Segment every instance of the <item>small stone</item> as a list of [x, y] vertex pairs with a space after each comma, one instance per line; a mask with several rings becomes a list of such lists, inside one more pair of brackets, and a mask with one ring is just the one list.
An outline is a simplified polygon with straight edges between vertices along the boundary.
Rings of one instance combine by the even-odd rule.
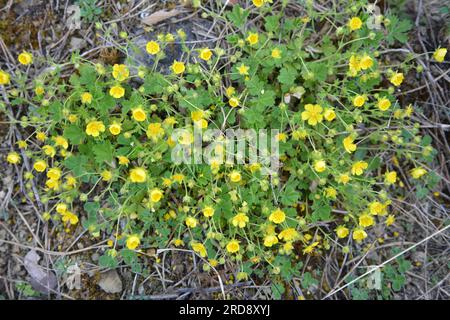
[[98, 284], [102, 290], [108, 293], [120, 293], [122, 290], [122, 282], [119, 275], [118, 275], [117, 271], [113, 270], [109, 271], [101, 274]]

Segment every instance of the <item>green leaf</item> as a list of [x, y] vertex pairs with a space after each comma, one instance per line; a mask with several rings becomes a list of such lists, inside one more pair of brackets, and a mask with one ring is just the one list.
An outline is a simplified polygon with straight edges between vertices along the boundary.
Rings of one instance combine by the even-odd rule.
[[94, 145], [93, 149], [92, 150], [94, 154], [96, 162], [100, 164], [104, 162], [108, 162], [109, 163], [113, 160], [113, 156], [114, 148], [109, 141], [105, 141], [101, 143]]
[[63, 136], [68, 139], [69, 139], [70, 143], [74, 145], [77, 145], [82, 143], [85, 137], [85, 134], [83, 130], [75, 125], [70, 125], [64, 129]]
[[266, 31], [270, 32], [274, 32], [278, 30], [279, 28], [280, 23], [279, 22], [279, 16], [278, 16], [272, 15], [274, 16], [269, 16], [265, 17], [265, 24], [264, 24]]
[[88, 161], [88, 157], [84, 155], [73, 155], [65, 159], [64, 163], [65, 167], [66, 167], [73, 172], [75, 176], [80, 176], [87, 171], [86, 168]]
[[297, 75], [294, 69], [292, 68], [285, 68], [285, 67], [280, 70], [280, 73], [278, 77], [279, 82], [288, 86], [292, 86], [293, 85]]
[[232, 11], [227, 13], [227, 18], [231, 20], [236, 27], [241, 28], [246, 22], [248, 16], [250, 12], [248, 10], [244, 10], [243, 8], [238, 5], [234, 5]]

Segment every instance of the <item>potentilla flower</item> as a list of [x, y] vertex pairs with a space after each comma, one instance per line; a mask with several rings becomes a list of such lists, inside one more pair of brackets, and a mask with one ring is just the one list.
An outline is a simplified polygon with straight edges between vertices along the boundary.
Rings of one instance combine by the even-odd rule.
[[118, 81], [123, 81], [129, 77], [129, 70], [127, 66], [123, 64], [114, 64], [112, 74], [114, 78]]
[[344, 185], [348, 183], [351, 179], [349, 175], [344, 173], [345, 174], [341, 174], [336, 178], [338, 179], [336, 179], [338, 183], [344, 184]]
[[352, 31], [360, 29], [362, 26], [362, 20], [358, 17], [353, 17], [348, 21], [348, 25], [349, 27]]
[[119, 85], [114, 85], [116, 86], [111, 87], [109, 93], [111, 96], [117, 99], [118, 99], [124, 96], [125, 92], [125, 89]]
[[163, 196], [163, 193], [160, 189], [156, 188], [155, 188], [150, 191], [150, 198], [151, 202], [156, 203], [160, 201]]
[[309, 125], [314, 126], [318, 123], [322, 122], [323, 116], [321, 113], [323, 109], [320, 105], [316, 104], [315, 105], [311, 104], [307, 104], [306, 106], [305, 104], [305, 111], [302, 112], [301, 116], [303, 121], [307, 120]]
[[69, 211], [67, 211], [62, 214], [62, 221], [66, 223], [67, 222], [68, 222], [72, 225], [76, 225], [79, 221], [78, 217], [73, 213]]
[[59, 180], [62, 174], [61, 169], [57, 168], [52, 168], [48, 170], [46, 175], [47, 177], [48, 178], [55, 181]]
[[204, 216], [207, 217], [211, 217], [213, 216], [215, 211], [213, 207], [209, 206], [207, 206], [202, 209], [202, 211]]
[[319, 173], [320, 173], [326, 170], [326, 162], [323, 160], [316, 160], [314, 163], [314, 170]]
[[69, 144], [67, 139], [62, 136], [57, 136], [53, 138], [54, 141], [56, 146], [59, 146], [65, 149], [68, 149]]
[[390, 81], [393, 85], [398, 86], [400, 86], [404, 79], [404, 77], [403, 73], [400, 73], [396, 72], [390, 77]]
[[45, 154], [50, 157], [52, 158], [56, 155], [56, 151], [54, 147], [49, 145], [44, 145], [42, 148]]
[[226, 247], [227, 251], [230, 253], [234, 253], [238, 252], [240, 248], [239, 241], [235, 240], [230, 240], [232, 241], [229, 241]]
[[366, 227], [372, 226], [375, 222], [375, 221], [372, 215], [366, 214], [362, 214], [359, 218], [359, 224], [360, 226], [365, 228]]
[[391, 103], [389, 99], [385, 98], [380, 98], [382, 99], [379, 99], [377, 104], [378, 108], [382, 111], [386, 111], [387, 110], [391, 107]]
[[76, 178], [69, 174], [69, 175], [66, 176], [65, 181], [66, 187], [71, 188], [75, 186], [77, 182]]
[[279, 224], [285, 221], [285, 214], [281, 209], [277, 208], [276, 210], [272, 211], [269, 217], [269, 221], [270, 221], [276, 224]]
[[89, 92], [85, 92], [81, 94], [81, 102], [84, 104], [89, 104], [91, 103], [93, 98], [92, 94], [89, 93]]
[[303, 254], [308, 254], [312, 253], [319, 243], [317, 240], [316, 242], [314, 242], [309, 245], [303, 250]]
[[373, 215], [383, 215], [384, 210], [385, 212], [385, 207], [381, 202], [377, 201], [372, 201], [374, 202], [369, 203], [369, 213]]
[[208, 48], [205, 48], [201, 50], [199, 56], [202, 60], [209, 61], [211, 59], [212, 55], [212, 51]]
[[267, 234], [264, 238], [264, 246], [268, 247], [272, 247], [274, 245], [278, 243], [278, 239], [276, 235], [272, 234], [268, 235]]
[[121, 124], [119, 123], [114, 123], [110, 125], [108, 129], [109, 129], [110, 133], [113, 135], [119, 135], [121, 131]]
[[424, 169], [419, 167], [420, 168], [415, 168], [410, 171], [411, 176], [415, 179], [419, 179], [428, 172]]
[[10, 76], [9, 74], [2, 70], [0, 70], [0, 85], [8, 85], [10, 82]]
[[92, 121], [87, 124], [86, 129], [85, 131], [87, 135], [94, 137], [98, 137], [99, 135], [105, 131], [105, 126], [102, 121]]
[[147, 137], [151, 138], [156, 141], [161, 137], [163, 136], [165, 132], [163, 126], [162, 128], [161, 123], [150, 123], [147, 128], [146, 135], [147, 133]]
[[23, 65], [28, 65], [32, 63], [33, 61], [33, 57], [31, 53], [24, 51], [18, 56], [18, 61]]
[[129, 175], [131, 181], [135, 183], [144, 183], [147, 179], [147, 171], [142, 167], [137, 167], [132, 169], [131, 168]]
[[240, 75], [248, 75], [249, 67], [244, 64], [241, 64], [237, 69]]
[[192, 249], [202, 257], [204, 257], [203, 258], [207, 256], [207, 252], [205, 246], [202, 244], [197, 242], [193, 242], [191, 245]]
[[385, 174], [385, 180], [384, 178], [385, 183], [389, 185], [391, 184], [395, 184], [395, 183], [397, 179], [397, 173], [394, 171], [387, 171]]
[[145, 121], [147, 117], [146, 118], [146, 113], [141, 107], [137, 107], [132, 110], [132, 116], [135, 121], [141, 122]]
[[363, 95], [358, 95], [354, 97], [353, 101], [353, 105], [356, 107], [362, 107], [366, 101], [366, 97]]
[[354, 142], [354, 138], [351, 136], [349, 136], [344, 139], [343, 140], [343, 145], [346, 152], [351, 153], [355, 151], [357, 147], [357, 145], [352, 142]]
[[271, 57], [275, 59], [280, 59], [282, 54], [282, 51], [280, 49], [276, 48], [272, 49], [271, 53]]
[[241, 182], [241, 177], [242, 179], [240, 172], [239, 172], [235, 170], [232, 171], [232, 172], [228, 174], [228, 176], [230, 180], [231, 181], [235, 183], [239, 182], [240, 180]]
[[46, 182], [46, 187], [51, 190], [55, 190], [55, 191], [59, 190], [60, 186], [60, 184], [59, 180], [48, 179]]
[[178, 183], [182, 183], [185, 178], [185, 176], [183, 174], [179, 173], [175, 174], [172, 177], [173, 180]]
[[336, 118], [336, 114], [334, 110], [330, 108], [326, 108], [324, 111], [323, 115], [324, 117], [327, 121], [331, 121], [335, 119]]
[[241, 212], [241, 213], [236, 214], [232, 219], [231, 221], [234, 227], [244, 228], [249, 221], [249, 217], [244, 213]]
[[130, 160], [125, 156], [120, 156], [118, 157], [119, 165], [128, 165], [130, 162]]
[[42, 142], [46, 140], [47, 137], [45, 133], [41, 131], [40, 131], [36, 133], [36, 139]]
[[238, 104], [240, 103], [238, 98], [234, 97], [231, 97], [229, 100], [229, 105], [234, 108], [240, 105]]
[[183, 62], [180, 62], [175, 60], [172, 65], [171, 67], [173, 72], [176, 74], [182, 74], [185, 70], [185, 66]]
[[356, 76], [357, 74], [361, 69], [360, 62], [360, 58], [354, 55], [352, 55], [349, 60], [349, 71], [351, 76]]
[[299, 237], [299, 233], [293, 228], [286, 228], [279, 233], [278, 238], [286, 242], [289, 242], [297, 240]]
[[16, 152], [10, 152], [7, 156], [7, 162], [11, 164], [16, 164], [20, 163], [21, 159], [18, 153]]
[[349, 229], [346, 227], [341, 225], [339, 226], [335, 229], [336, 233], [336, 234], [338, 237], [339, 238], [343, 238], [347, 237], [349, 233]]
[[45, 170], [47, 167], [47, 165], [45, 161], [43, 160], [38, 160], [34, 163], [33, 167], [37, 172], [41, 172], [45, 171]]
[[367, 233], [362, 229], [355, 229], [353, 232], [353, 236], [352, 236], [355, 241], [360, 242], [366, 238], [367, 237]]
[[127, 248], [131, 250], [135, 250], [140, 244], [140, 239], [138, 235], [134, 234], [127, 237], [126, 244]]
[[366, 70], [372, 67], [373, 65], [373, 60], [369, 55], [365, 55], [361, 57], [359, 61], [359, 65], [362, 70]]
[[65, 203], [59, 203], [57, 204], [55, 209], [57, 213], [62, 214], [66, 212], [67, 212], [68, 208], [67, 204]]
[[254, 33], [250, 32], [246, 40], [248, 41], [250, 45], [254, 45], [258, 43], [259, 39], [259, 37], [258, 33]]
[[329, 187], [325, 189], [325, 196], [328, 198], [335, 199], [337, 195], [337, 193], [336, 189], [332, 187]]
[[368, 165], [368, 163], [364, 161], [357, 161], [352, 165], [351, 172], [354, 175], [358, 175], [356, 176], [362, 175], [365, 169], [367, 169]]
[[445, 59], [445, 57], [447, 53], [447, 49], [445, 48], [439, 48], [434, 52], [433, 57], [436, 61], [442, 63]]
[[265, 1], [266, 0], [252, 0], [253, 5], [258, 8], [264, 5]]
[[395, 216], [393, 215], [389, 215], [386, 219], [385, 224], [387, 225], [385, 226], [389, 226], [392, 225], [395, 221]]
[[185, 224], [190, 228], [195, 228], [197, 225], [197, 219], [191, 216], [187, 216], [185, 220]]
[[110, 181], [112, 179], [113, 175], [113, 173], [109, 170], [103, 170], [101, 173], [102, 180], [106, 182]]
[[155, 55], [160, 52], [160, 47], [158, 43], [154, 41], [149, 41], [146, 45], [146, 50], [149, 54], [154, 55]]

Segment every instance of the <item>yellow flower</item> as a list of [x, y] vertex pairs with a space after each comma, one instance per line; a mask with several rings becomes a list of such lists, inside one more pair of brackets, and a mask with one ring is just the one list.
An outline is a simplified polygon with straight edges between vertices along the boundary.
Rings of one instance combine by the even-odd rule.
[[227, 87], [226, 90], [226, 96], [229, 97], [233, 96], [235, 92], [236, 91], [234, 87]]
[[264, 246], [268, 247], [272, 247], [274, 245], [278, 243], [278, 239], [276, 235], [266, 235], [264, 238]]
[[139, 107], [132, 110], [132, 115], [133, 119], [139, 122], [141, 122], [145, 121], [147, 117], [146, 116], [146, 112], [141, 108]]
[[176, 182], [180, 183], [184, 180], [185, 176], [183, 174], [179, 173], [174, 175], [173, 174], [172, 179]]
[[70, 188], [75, 186], [77, 181], [76, 180], [72, 175], [67, 175], [66, 178], [66, 186]]
[[279, 224], [285, 221], [285, 214], [281, 209], [277, 208], [276, 210], [272, 211], [269, 217], [269, 221], [270, 221], [276, 224]]
[[129, 76], [129, 70], [127, 66], [123, 64], [114, 64], [112, 74], [115, 79], [119, 81], [122, 81], [128, 78]]
[[314, 163], [314, 170], [319, 173], [320, 173], [326, 170], [326, 162], [323, 160], [316, 160]]
[[254, 45], [258, 43], [259, 39], [259, 37], [257, 33], [249, 33], [249, 34], [246, 40], [248, 41], [250, 45]]
[[385, 206], [382, 203], [378, 201], [374, 201], [369, 204], [369, 210], [370, 214], [375, 215], [383, 215], [385, 210]]
[[206, 257], [207, 253], [206, 249], [203, 244], [196, 242], [195, 242], [191, 244], [193, 250], [197, 253], [202, 257]]
[[249, 217], [244, 213], [241, 212], [241, 213], [236, 214], [232, 219], [231, 221], [234, 227], [244, 228], [249, 221]]
[[394, 215], [389, 215], [386, 220], [385, 222], [386, 226], [390, 226], [391, 225], [395, 222], [395, 218]]
[[355, 107], [359, 107], [363, 106], [366, 101], [366, 97], [363, 95], [357, 95], [353, 100], [353, 104]]
[[78, 120], [78, 116], [74, 114], [70, 114], [68, 117], [68, 119], [70, 123], [74, 123]]
[[49, 170], [48, 171], [46, 175], [47, 177], [48, 178], [52, 180], [56, 181], [60, 179], [61, 175], [62, 174], [60, 169], [58, 168], [52, 168]]
[[295, 241], [299, 236], [298, 232], [293, 228], [286, 228], [279, 233], [278, 237], [279, 239], [284, 241], [287, 242]]
[[390, 82], [394, 85], [396, 86], [400, 86], [404, 79], [404, 77], [403, 73], [401, 73], [395, 72], [390, 78]]
[[344, 139], [343, 140], [344, 150], [345, 148], [346, 152], [351, 153], [355, 151], [357, 147], [357, 145], [352, 142], [354, 142], [354, 138], [351, 136], [349, 136]]
[[389, 185], [391, 184], [395, 184], [395, 183], [397, 179], [397, 173], [394, 171], [387, 171], [385, 174], [385, 180], [384, 178], [385, 183]]
[[202, 120], [204, 118], [205, 112], [202, 110], [198, 110], [191, 112], [191, 119], [195, 122]]
[[362, 26], [362, 22], [360, 18], [358, 17], [353, 17], [348, 21], [348, 25], [349, 27], [352, 31], [360, 29]]
[[36, 139], [42, 142], [45, 141], [45, 140], [47, 137], [45, 133], [41, 131], [39, 132], [37, 132], [36, 135]]
[[89, 92], [85, 92], [81, 94], [81, 102], [84, 104], [89, 104], [91, 103], [93, 98], [92, 94], [89, 93]]
[[428, 172], [425, 169], [421, 168], [415, 168], [410, 171], [411, 176], [415, 179], [419, 179]]
[[303, 254], [309, 254], [313, 252], [315, 248], [319, 243], [320, 242], [316, 241], [309, 245], [303, 250]]
[[276, 136], [276, 140], [279, 141], [286, 142], [287, 138], [287, 134], [285, 133], [278, 133]]
[[49, 145], [44, 145], [42, 148], [45, 154], [50, 157], [54, 157], [56, 153], [56, 152], [55, 148]]
[[281, 58], [281, 54], [282, 54], [281, 50], [277, 48], [273, 48], [275, 49], [272, 49], [271, 53], [271, 57], [275, 59], [279, 59]]
[[[131, 168], [129, 175], [131, 181], [135, 183], [142, 183], [146, 181], [147, 179], [147, 173], [144, 167], [136, 167], [132, 169]], [[130, 161], [126, 162], [128, 163]], [[128, 160], [127, 158], [125, 159]]]
[[362, 227], [368, 227], [373, 225], [375, 221], [372, 215], [366, 214], [364, 214], [359, 217], [359, 225]]
[[109, 93], [111, 96], [117, 99], [118, 99], [124, 96], [125, 92], [125, 89], [119, 85], [118, 85], [111, 87]]
[[121, 165], [128, 165], [130, 161], [126, 156], [119, 156], [118, 158], [120, 166]]
[[6, 85], [10, 83], [10, 75], [4, 71], [2, 70], [0, 70], [0, 85]]
[[323, 115], [324, 117], [327, 121], [331, 121], [335, 119], [336, 118], [336, 114], [334, 110], [329, 108], [326, 108], [324, 111]]
[[149, 41], [146, 45], [146, 50], [149, 54], [154, 55], [155, 55], [160, 52], [160, 47], [158, 43], [154, 41]]
[[266, 0], [252, 0], [253, 5], [258, 8], [264, 5], [265, 1]]
[[442, 63], [444, 60], [447, 53], [447, 49], [445, 48], [439, 48], [434, 52], [433, 57], [436, 61]]
[[343, 238], [347, 237], [349, 233], [349, 229], [344, 226], [340, 225], [341, 226], [338, 226], [335, 230], [338, 237], [339, 238]]
[[350, 73], [352, 76], [356, 76], [358, 71], [362, 70], [361, 69], [360, 63], [360, 59], [357, 56], [353, 55], [352, 55], [349, 60], [349, 69]]
[[18, 153], [16, 152], [10, 152], [7, 156], [7, 162], [12, 164], [16, 164], [20, 163], [21, 159]]
[[67, 139], [61, 136], [56, 136], [54, 139], [56, 147], [57, 146], [59, 146], [65, 148], [63, 149], [67, 149], [69, 144], [68, 143]]
[[240, 75], [248, 75], [249, 67], [244, 64], [241, 64], [237, 69]]
[[373, 65], [373, 60], [370, 56], [366, 55], [364, 55], [364, 56], [360, 58], [359, 65], [362, 70], [366, 70], [372, 67]]
[[60, 214], [62, 214], [66, 213], [68, 208], [67, 209], [67, 204], [63, 203], [58, 203], [56, 206], [56, 212]]
[[195, 228], [197, 225], [197, 219], [191, 216], [187, 216], [185, 220], [185, 224], [190, 228]]
[[18, 57], [18, 61], [23, 65], [28, 65], [32, 63], [33, 62], [33, 58], [32, 54], [25, 51], [23, 51]]
[[202, 60], [209, 61], [211, 59], [212, 55], [212, 51], [208, 48], [205, 48], [201, 50], [199, 56]]
[[103, 181], [107, 181], [106, 182], [111, 180], [113, 176], [113, 173], [111, 171], [107, 170], [103, 170], [101, 173], [102, 179]]
[[239, 242], [236, 240], [233, 240], [229, 241], [226, 247], [227, 251], [230, 253], [235, 253], [239, 251], [240, 247]]
[[155, 203], [159, 202], [163, 196], [163, 192], [159, 189], [157, 188], [155, 188], [150, 191], [150, 200]]
[[64, 222], [68, 222], [72, 225], [76, 225], [77, 224], [79, 220], [77, 216], [74, 213], [67, 211], [62, 214], [62, 221]]
[[309, 125], [315, 126], [318, 123], [322, 122], [323, 116], [321, 113], [323, 109], [320, 105], [316, 104], [315, 105], [311, 104], [307, 104], [306, 106], [305, 104], [305, 111], [302, 112], [301, 116], [303, 121], [307, 120]]
[[86, 132], [86, 134], [94, 137], [98, 137], [100, 134], [101, 133], [105, 131], [105, 127], [102, 121], [92, 121], [87, 124], [85, 132]]
[[354, 175], [358, 175], [356, 176], [362, 175], [365, 169], [367, 169], [368, 165], [368, 163], [364, 161], [357, 161], [352, 165], [351, 172]]
[[59, 180], [48, 179], [46, 182], [46, 186], [50, 189], [55, 190], [55, 191], [59, 189]]
[[119, 135], [121, 131], [121, 124], [119, 123], [114, 123], [110, 125], [108, 129], [109, 129], [110, 133], [113, 135]]
[[204, 207], [202, 211], [204, 216], [207, 217], [211, 217], [213, 216], [215, 211], [213, 207], [209, 206], [205, 206], [207, 207]]
[[128, 236], [126, 241], [126, 245], [129, 250], [135, 250], [140, 244], [140, 239], [138, 235], [131, 235], [129, 236]]
[[239, 172], [235, 170], [232, 171], [232, 172], [228, 174], [228, 175], [230, 179], [230, 181], [237, 183], [237, 182], [241, 181], [241, 177], [242, 179], [240, 172]]
[[349, 175], [347, 174], [341, 174], [337, 179], [338, 182], [344, 184], [344, 185], [348, 183], [351, 179]]
[[184, 245], [184, 241], [180, 239], [174, 239], [173, 242], [176, 247], [182, 246]]
[[234, 97], [231, 97], [229, 100], [229, 105], [234, 108], [240, 105], [238, 104], [240, 103], [238, 98]]
[[185, 66], [183, 62], [180, 62], [175, 60], [172, 65], [171, 67], [173, 72], [176, 74], [180, 74], [184, 72], [185, 70]]
[[363, 240], [367, 237], [367, 233], [362, 229], [355, 229], [353, 232], [353, 239], [357, 241], [357, 242], [361, 242]]
[[34, 163], [33, 167], [36, 171], [41, 172], [46, 171], [44, 170], [48, 167], [47, 166], [46, 162], [42, 160], [39, 160]]
[[387, 98], [383, 98], [379, 100], [378, 99], [378, 103], [377, 105], [380, 110], [385, 111], [390, 108], [391, 104], [391, 103]]
[[327, 198], [330, 198], [335, 199], [337, 195], [337, 193], [336, 189], [332, 187], [329, 187], [325, 189], [325, 194]]
[[161, 123], [150, 123], [147, 128], [146, 135], [147, 133], [147, 137], [151, 138], [156, 141], [157, 140], [164, 135], [165, 132], [161, 125]]

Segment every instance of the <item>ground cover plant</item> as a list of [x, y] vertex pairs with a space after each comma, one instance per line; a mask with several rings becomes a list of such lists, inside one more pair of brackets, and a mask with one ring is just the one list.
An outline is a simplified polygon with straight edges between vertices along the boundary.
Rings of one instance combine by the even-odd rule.
[[[416, 89], [406, 85], [407, 78], [426, 73], [420, 59], [426, 59], [428, 65], [448, 70], [447, 50], [443, 43], [420, 53], [410, 52], [394, 60], [389, 56], [407, 45], [412, 22], [366, 1], [352, 1], [322, 10], [312, 1], [273, 1], [255, 0], [234, 3], [228, 7], [219, 1], [213, 5], [193, 0], [188, 7], [204, 18], [227, 28], [220, 41], [192, 42], [183, 27], [170, 32], [154, 27], [145, 37], [145, 45], [140, 46], [130, 34], [115, 23], [106, 24], [97, 20], [105, 11], [95, 6], [95, 1], [78, 1], [82, 10], [81, 21], [92, 26], [97, 37], [112, 46], [120, 59], [90, 58], [76, 50], [61, 61], [42, 56], [35, 50], [25, 48], [17, 53], [15, 68], [1, 67], [0, 79], [3, 101], [0, 107], [7, 121], [15, 130], [4, 159], [20, 176], [20, 186], [25, 202], [35, 203], [39, 224], [45, 225], [58, 237], [76, 237], [99, 243], [97, 262], [102, 269], [130, 268], [132, 273], [149, 277], [148, 260], [161, 264], [161, 256], [171, 252], [190, 252], [199, 272], [221, 280], [217, 292], [224, 293], [222, 275], [225, 285], [266, 283], [272, 298], [312, 298], [317, 291], [325, 296], [347, 283], [350, 299], [389, 298], [405, 286], [405, 275], [413, 266], [402, 255], [387, 267], [373, 273], [371, 278], [376, 284], [351, 283], [360, 274], [354, 274], [335, 282], [325, 278], [319, 262], [331, 253], [342, 263], [364, 254], [398, 234], [397, 223], [406, 213], [397, 204], [404, 201], [407, 187], [417, 200], [426, 199], [449, 181], [432, 166], [439, 154], [432, 136], [424, 131], [419, 116], [425, 107], [403, 97]], [[229, 144], [235, 141], [224, 133], [228, 130], [278, 130], [271, 143], [278, 145], [278, 169], [268, 172], [270, 161], [260, 155], [250, 162], [251, 145], [237, 161]], [[211, 150], [211, 155], [196, 163], [193, 158], [199, 148]], [[35, 294], [33, 289], [21, 282], [15, 289], [26, 296]], [[449, 223], [445, 214], [435, 223], [440, 234]], [[176, 150], [186, 151], [189, 162], [175, 162]], [[63, 260], [59, 272], [68, 273]], [[389, 256], [396, 256], [402, 250], [391, 250]]]

